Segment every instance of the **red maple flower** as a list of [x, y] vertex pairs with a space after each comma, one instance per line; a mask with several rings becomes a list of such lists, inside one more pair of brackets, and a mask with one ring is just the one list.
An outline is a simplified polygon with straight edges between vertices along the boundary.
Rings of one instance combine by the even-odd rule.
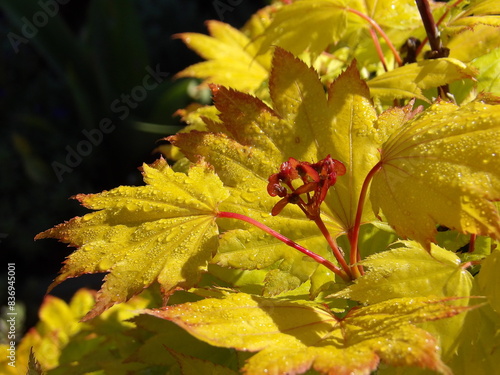
[[[281, 164], [279, 172], [270, 176], [267, 188], [268, 192], [271, 196], [278, 196], [282, 198], [272, 209], [272, 216], [278, 215], [288, 203], [296, 204], [300, 207], [307, 217], [313, 220], [319, 216], [320, 212], [319, 208], [325, 198], [329, 188], [336, 183], [337, 177], [345, 174], [346, 170], [342, 162], [332, 159], [329, 154], [327, 157], [314, 164], [299, 161], [294, 158], [290, 157], [288, 161]], [[291, 182], [300, 178], [304, 184], [296, 188]]]

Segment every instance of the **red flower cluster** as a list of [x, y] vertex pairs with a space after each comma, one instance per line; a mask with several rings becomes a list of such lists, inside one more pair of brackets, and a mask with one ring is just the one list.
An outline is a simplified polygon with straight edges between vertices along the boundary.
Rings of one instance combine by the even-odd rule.
[[[288, 203], [296, 204], [301, 208], [308, 218], [314, 220], [319, 217], [321, 204], [325, 198], [329, 187], [335, 184], [337, 177], [345, 174], [346, 170], [342, 162], [332, 159], [329, 154], [325, 159], [313, 164], [306, 162], [301, 162], [291, 157], [280, 166], [280, 172], [269, 176], [267, 189], [270, 196], [278, 196], [283, 198], [272, 208], [272, 216], [278, 215]], [[300, 178], [304, 184], [297, 188], [293, 186], [292, 181]], [[300, 196], [305, 194], [306, 201]]]

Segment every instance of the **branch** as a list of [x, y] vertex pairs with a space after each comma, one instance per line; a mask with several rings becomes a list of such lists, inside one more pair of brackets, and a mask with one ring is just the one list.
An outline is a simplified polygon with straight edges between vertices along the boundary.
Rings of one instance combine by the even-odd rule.
[[[435, 59], [439, 58], [448, 57], [449, 53], [449, 49], [444, 47], [443, 46], [439, 31], [431, 12], [430, 7], [428, 0], [415, 0], [424, 25], [429, 43], [431, 47], [431, 53], [425, 58], [431, 59]], [[446, 98], [449, 91], [448, 85], [445, 85], [438, 88], [440, 98]]]

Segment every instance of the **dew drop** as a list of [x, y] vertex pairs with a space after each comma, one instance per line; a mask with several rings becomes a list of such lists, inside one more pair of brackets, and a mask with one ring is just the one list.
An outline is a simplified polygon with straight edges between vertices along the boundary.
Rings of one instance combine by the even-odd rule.
[[241, 198], [246, 201], [246, 202], [251, 203], [255, 202], [258, 198], [256, 194], [251, 193], [247, 192], [243, 192], [241, 195]]
[[170, 241], [172, 240], [179, 235], [180, 231], [179, 227], [174, 227], [167, 235], [165, 238], [166, 241]]

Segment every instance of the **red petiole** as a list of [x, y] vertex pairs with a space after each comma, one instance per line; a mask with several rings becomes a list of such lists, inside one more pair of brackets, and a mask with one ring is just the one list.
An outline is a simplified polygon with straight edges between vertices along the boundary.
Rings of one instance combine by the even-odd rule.
[[373, 177], [380, 169], [382, 166], [381, 161], [372, 168], [366, 177], [364, 181], [360, 192], [360, 196], [358, 200], [358, 205], [355, 220], [354, 226], [349, 231], [348, 236], [349, 238], [351, 251], [350, 252], [350, 261], [351, 269], [353, 276], [358, 277], [364, 273], [362, 266], [354, 266], [354, 264], [358, 263], [361, 259], [358, 246], [359, 238], [359, 234], [363, 209], [368, 190], [368, 188]]
[[323, 265], [348, 282], [351, 279], [349, 275], [341, 269], [326, 259], [291, 240], [285, 236], [263, 224], [256, 220], [244, 215], [230, 212], [219, 212], [217, 215], [218, 218], [230, 218], [240, 220], [248, 223], [253, 225], [283, 242], [287, 245], [297, 250], [310, 257], [318, 263]]
[[[403, 66], [403, 62], [397, 50], [387, 35], [376, 22], [372, 18], [361, 12], [355, 9], [347, 7], [346, 10], [362, 18], [367, 21], [376, 32], [384, 39], [395, 58], [395, 59], [399, 66]], [[375, 37], [374, 42], [378, 45], [378, 41]], [[380, 45], [377, 47], [380, 48]]]
[[335, 257], [347, 275], [352, 278], [351, 270], [345, 260], [344, 255], [338, 247], [335, 241], [331, 236], [324, 223], [319, 216], [315, 221], [316, 224], [320, 230], [330, 246]]

